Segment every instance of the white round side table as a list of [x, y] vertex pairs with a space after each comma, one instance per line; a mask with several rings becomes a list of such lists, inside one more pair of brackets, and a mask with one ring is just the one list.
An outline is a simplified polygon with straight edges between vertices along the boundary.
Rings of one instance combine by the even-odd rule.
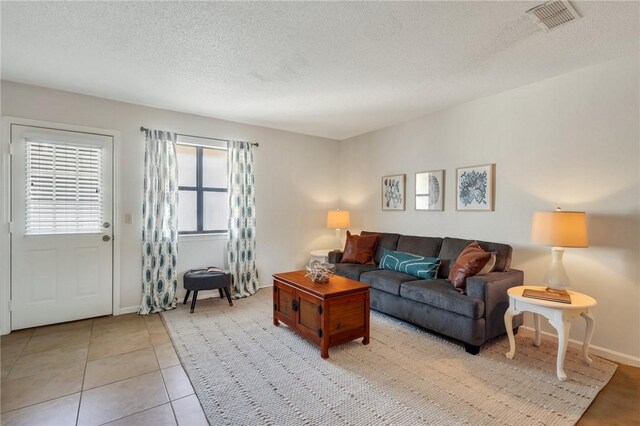
[[315, 250], [310, 252], [311, 260], [311, 261], [316, 260], [317, 260], [321, 262], [326, 263], [328, 262], [328, 253], [332, 250], [330, 249], [324, 249], [322, 250]]
[[505, 314], [504, 319], [511, 349], [506, 354], [506, 358], [513, 359], [516, 348], [512, 325], [512, 317], [526, 311], [533, 313], [535, 330], [534, 346], [539, 346], [541, 341], [540, 332], [540, 315], [544, 316], [558, 332], [557, 375], [559, 380], [564, 381], [567, 377], [564, 371], [564, 359], [568, 342], [571, 325], [570, 321], [572, 317], [581, 316], [586, 320], [586, 333], [583, 344], [582, 353], [584, 362], [589, 366], [592, 362], [588, 355], [589, 346], [593, 335], [595, 324], [595, 319], [590, 309], [598, 304], [595, 299], [587, 295], [569, 290], [571, 298], [571, 304], [562, 303], [525, 297], [521, 294], [527, 289], [545, 290], [545, 286], [519, 286], [508, 289], [509, 307]]

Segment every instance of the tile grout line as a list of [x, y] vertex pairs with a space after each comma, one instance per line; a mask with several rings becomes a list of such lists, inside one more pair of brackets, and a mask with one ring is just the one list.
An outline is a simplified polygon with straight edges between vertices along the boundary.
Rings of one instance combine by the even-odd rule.
[[76, 420], [75, 425], [77, 426], [79, 421], [80, 410], [82, 405], [82, 398], [84, 391], [84, 385], [85, 381], [88, 361], [91, 345], [91, 338], [93, 333], [94, 321], [95, 320], [91, 320], [91, 326], [89, 336], [89, 344], [87, 348], [87, 356], [86, 356], [84, 369], [83, 378], [80, 391], [80, 395], [78, 405], [76, 416]]
[[114, 422], [134, 416], [151, 410], [163, 406], [161, 405], [169, 404], [170, 406], [170, 402], [166, 402], [168, 403], [164, 403], [150, 407], [135, 413], [130, 414], [126, 416], [113, 419], [108, 421], [104, 423], [100, 423], [99, 426], [107, 425]]
[[[180, 365], [188, 380], [193, 390], [193, 394], [189, 395], [176, 399], [176, 401], [180, 399], [185, 398], [189, 396], [195, 396], [199, 406], [208, 424], [209, 424], [209, 420], [207, 417], [201, 402], [196, 392], [195, 387], [185, 368], [185, 366], [183, 365], [179, 354], [175, 347], [174, 340], [170, 333], [165, 319], [160, 311], [160, 319], [166, 332], [169, 336], [170, 341], [175, 353]], [[172, 408], [173, 410], [173, 404], [171, 404]], [[178, 307], [175, 308], [178, 309]]]
[[[14, 360], [9, 369], [7, 373], [7, 375], [4, 381], [6, 381], [9, 377], [13, 369], [18, 361], [21, 357], [25, 349], [33, 337], [34, 334], [36, 330], [34, 329], [30, 335], [26, 342]], [[1, 347], [0, 350], [1, 352]]]
[[[5, 414], [23, 409], [37, 405], [43, 403], [49, 402], [61, 398], [65, 398], [78, 392], [73, 392], [68, 394], [49, 399], [31, 404], [16, 408], [14, 410], [10, 410], [5, 412], [1, 412], [0, 414]], [[14, 361], [12, 365], [7, 374], [7, 379], [15, 366], [15, 365], [21, 357], [28, 344], [34, 336], [35, 332], [38, 327], [32, 327], [33, 331], [29, 336], [25, 344]], [[33, 352], [32, 354], [40, 353], [46, 351], [39, 351], [37, 352]], [[31, 355], [30, 353], [26, 356]], [[3, 381], [6, 382], [6, 379]]]
[[[162, 370], [156, 351], [156, 345], [152, 345], [154, 352], [161, 376], [163, 383], [165, 392], [169, 401], [170, 406], [173, 414], [176, 425], [178, 425], [177, 415], [176, 414], [172, 403], [171, 398], [168, 392], [167, 385], [163, 373], [162, 375]], [[144, 321], [148, 332], [150, 332], [149, 325], [145, 317]], [[163, 322], [163, 327], [165, 327], [165, 331], [166, 333], [166, 328]], [[172, 346], [173, 348], [173, 342], [171, 342]], [[159, 317], [161, 315], [158, 313]]]

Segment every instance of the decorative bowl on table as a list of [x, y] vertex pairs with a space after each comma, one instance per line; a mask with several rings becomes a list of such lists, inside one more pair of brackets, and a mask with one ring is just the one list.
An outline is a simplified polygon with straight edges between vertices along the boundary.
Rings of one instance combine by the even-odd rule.
[[306, 276], [308, 276], [313, 282], [318, 283], [327, 283], [331, 276], [335, 275], [335, 264], [325, 263], [316, 260], [312, 260], [306, 267], [307, 272]]

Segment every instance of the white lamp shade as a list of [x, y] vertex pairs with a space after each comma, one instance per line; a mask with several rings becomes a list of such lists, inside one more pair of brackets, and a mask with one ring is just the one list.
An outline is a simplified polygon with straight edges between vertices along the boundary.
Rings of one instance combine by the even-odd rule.
[[350, 227], [350, 215], [348, 211], [338, 210], [332, 210], [328, 212], [327, 219], [327, 228], [338, 229], [345, 229]]
[[547, 212], [535, 212], [533, 219], [531, 237], [532, 242], [534, 243], [557, 247], [588, 247], [588, 241], [586, 221], [586, 212], [564, 211], [549, 211]]

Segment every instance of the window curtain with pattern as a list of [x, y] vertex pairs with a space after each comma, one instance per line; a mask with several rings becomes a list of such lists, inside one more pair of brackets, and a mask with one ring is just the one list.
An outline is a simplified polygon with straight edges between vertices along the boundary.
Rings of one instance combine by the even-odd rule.
[[233, 279], [234, 298], [238, 298], [250, 296], [256, 292], [259, 284], [257, 271], [255, 263], [256, 235], [255, 196], [254, 159], [253, 146], [250, 142], [230, 141], [228, 149], [229, 199], [229, 219], [228, 266]]
[[148, 314], [175, 308], [177, 281], [176, 273], [177, 255], [177, 197], [178, 191], [176, 147], [176, 134], [155, 130], [145, 130], [146, 135], [144, 165], [144, 197], [142, 215], [143, 220], [142, 241], [142, 299], [138, 314]]

